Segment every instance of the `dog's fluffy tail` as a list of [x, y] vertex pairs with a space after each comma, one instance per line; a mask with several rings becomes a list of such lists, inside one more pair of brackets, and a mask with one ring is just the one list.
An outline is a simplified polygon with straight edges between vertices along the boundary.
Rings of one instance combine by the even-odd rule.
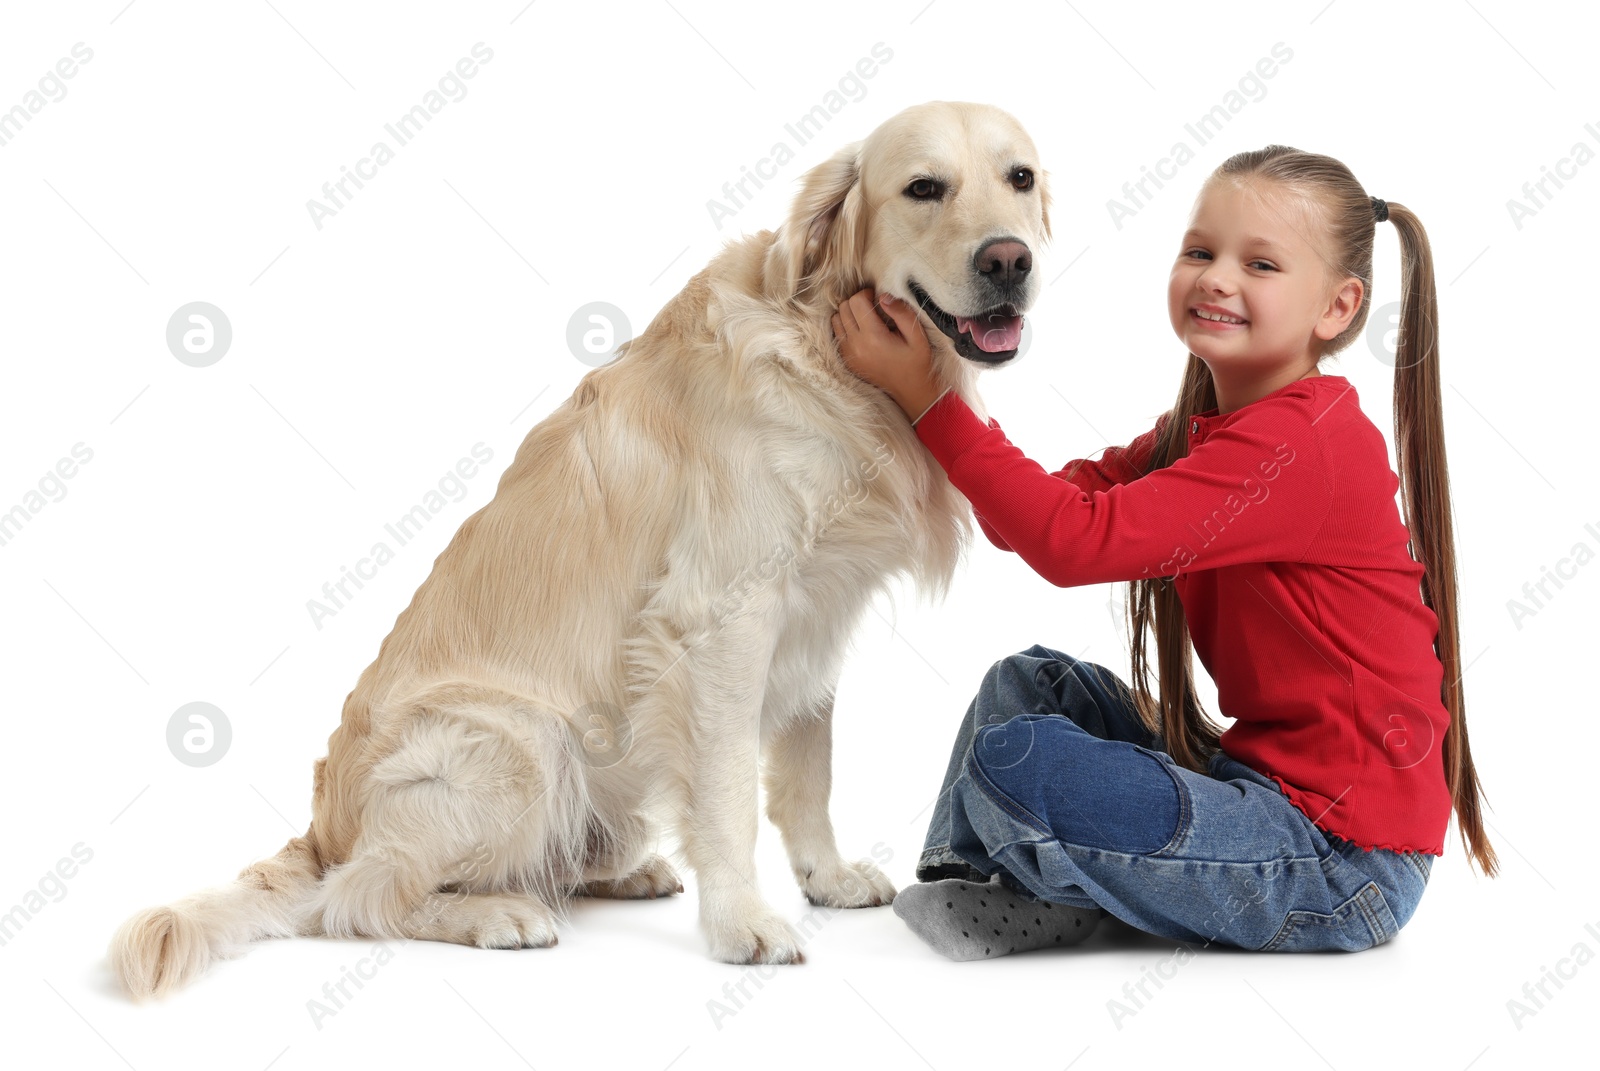
[[321, 932], [317, 922], [305, 910], [322, 879], [322, 869], [310, 834], [290, 840], [276, 856], [247, 867], [231, 885], [196, 893], [171, 905], [147, 909], [127, 920], [114, 935], [108, 952], [111, 966], [135, 1000], [164, 996], [200, 976], [215, 960], [240, 954], [248, 943], [264, 938]]

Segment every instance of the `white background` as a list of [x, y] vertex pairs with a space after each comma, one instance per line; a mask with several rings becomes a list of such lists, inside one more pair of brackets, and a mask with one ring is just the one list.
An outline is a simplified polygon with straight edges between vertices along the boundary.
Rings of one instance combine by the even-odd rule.
[[[1518, 228], [1505, 204], [1598, 127], [1593, 15], [1573, 5], [1474, 3], [1066, 4], [639, 2], [332, 5], [114, 1], [7, 8], [0, 40], [0, 108], [12, 107], [81, 40], [94, 57], [0, 152], [4, 383], [0, 511], [12, 508], [80, 441], [94, 456], [0, 553], [7, 703], [0, 911], [21, 900], [80, 841], [93, 857], [0, 951], [4, 1062], [114, 1068], [518, 1067], [1039, 1066], [1518, 1067], [1593, 1058], [1583, 1013], [1600, 995], [1600, 917], [1589, 819], [1595, 702], [1576, 671], [1593, 665], [1600, 516], [1591, 475], [1595, 347], [1576, 310], [1592, 306], [1599, 166], [1585, 166]], [[567, 320], [591, 300], [623, 308], [637, 331], [729, 239], [780, 223], [803, 171], [907, 105], [933, 98], [987, 101], [1013, 112], [1034, 136], [1053, 184], [1055, 236], [1025, 358], [983, 379], [984, 398], [1013, 441], [1050, 468], [1142, 432], [1173, 402], [1184, 358], [1165, 316], [1165, 279], [1202, 178], [1230, 153], [1278, 141], [1342, 158], [1371, 193], [1412, 207], [1430, 231], [1439, 282], [1445, 415], [1457, 524], [1467, 711], [1504, 875], [1488, 881], [1468, 870], [1454, 830], [1418, 914], [1396, 941], [1356, 957], [1206, 952], [1118, 1024], [1107, 1007], [1172, 952], [1167, 943], [1109, 924], [1084, 948], [953, 965], [925, 949], [886, 908], [830, 916], [806, 946], [807, 964], [757, 977], [707, 959], [693, 900], [581, 904], [556, 949], [503, 953], [424, 943], [405, 946], [335, 1016], [314, 1024], [306, 1004], [377, 946], [313, 939], [266, 943], [163, 1004], [132, 1006], [103, 960], [109, 934], [131, 911], [225, 881], [308, 824], [311, 771], [354, 681], [458, 524], [487, 500], [519, 441], [589, 370], [566, 347]], [[1055, 589], [979, 537], [947, 601], [935, 607], [905, 588], [866, 617], [838, 694], [835, 818], [846, 854], [891, 851], [890, 877], [907, 884], [955, 726], [989, 664], [1036, 641], [1128, 672], [1113, 613], [1123, 588]], [[319, 631], [305, 606], [480, 441], [494, 457], [427, 529]], [[305, 208], [481, 40], [494, 55], [446, 108], [319, 231]], [[1105, 207], [1279, 43], [1294, 54], [1231, 123], [1119, 230]], [[719, 230], [706, 208], [879, 43], [894, 54], [821, 134]], [[198, 699], [225, 710], [234, 738], [223, 760], [200, 770], [175, 761], [164, 735], [173, 710]], [[231, 350], [207, 369], [181, 365], [165, 345], [167, 319], [192, 300], [217, 304], [233, 325]], [[1392, 371], [1363, 340], [1323, 368], [1351, 379], [1370, 418], [1390, 435]], [[1586, 563], [1518, 627], [1506, 604], [1583, 543]], [[795, 921], [808, 911], [765, 824], [759, 857], [767, 896]], [[1519, 1029], [1506, 1004], [1583, 943], [1583, 963]], [[1380, 226], [1374, 303], [1397, 299], [1398, 247]]]

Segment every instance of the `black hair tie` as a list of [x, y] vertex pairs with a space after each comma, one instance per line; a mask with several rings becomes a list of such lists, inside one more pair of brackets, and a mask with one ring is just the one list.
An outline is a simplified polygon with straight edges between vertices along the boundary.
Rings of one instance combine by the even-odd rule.
[[1389, 217], [1387, 201], [1372, 196], [1371, 201], [1374, 211], [1375, 221], [1380, 222], [1387, 221]]

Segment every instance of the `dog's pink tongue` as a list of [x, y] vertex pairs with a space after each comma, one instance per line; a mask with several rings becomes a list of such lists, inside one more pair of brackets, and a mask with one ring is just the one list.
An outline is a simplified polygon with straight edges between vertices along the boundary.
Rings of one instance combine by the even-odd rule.
[[1018, 348], [1024, 319], [1019, 316], [1009, 317], [1001, 315], [994, 315], [976, 318], [956, 317], [959, 330], [969, 333], [979, 348], [986, 352], [1002, 352]]

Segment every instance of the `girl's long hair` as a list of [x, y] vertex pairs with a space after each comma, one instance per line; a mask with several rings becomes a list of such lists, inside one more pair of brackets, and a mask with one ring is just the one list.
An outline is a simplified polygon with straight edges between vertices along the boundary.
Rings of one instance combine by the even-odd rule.
[[[1441, 752], [1462, 843], [1482, 873], [1494, 877], [1499, 861], [1483, 829], [1480, 786], [1471, 756], [1464, 705], [1458, 631], [1456, 564], [1442, 416], [1435, 284], [1430, 245], [1418, 217], [1403, 205], [1388, 201], [1388, 219], [1398, 232], [1402, 266], [1402, 297], [1394, 377], [1395, 444], [1405, 521], [1417, 559], [1424, 565], [1420, 596], [1439, 619], [1435, 650], [1443, 668], [1441, 698], [1451, 718]], [[1303, 218], [1320, 226], [1326, 238], [1320, 242], [1331, 280], [1358, 278], [1363, 286], [1361, 306], [1344, 332], [1323, 344], [1319, 357], [1339, 352], [1362, 334], [1369, 315], [1375, 223], [1374, 203], [1346, 166], [1333, 158], [1278, 145], [1230, 156], [1207, 181], [1229, 180], [1297, 195], [1307, 210]], [[1203, 773], [1210, 754], [1219, 747], [1220, 729], [1201, 707], [1195, 693], [1189, 632], [1175, 586], [1162, 578], [1132, 581], [1126, 607], [1132, 658], [1132, 699], [1147, 728], [1158, 733], [1176, 763]], [[1218, 406], [1211, 370], [1191, 352], [1175, 405], [1168, 414], [1143, 473], [1167, 466], [1187, 454], [1186, 418]], [[1156, 640], [1158, 693], [1152, 698], [1147, 681], [1146, 630], [1153, 625]]]

